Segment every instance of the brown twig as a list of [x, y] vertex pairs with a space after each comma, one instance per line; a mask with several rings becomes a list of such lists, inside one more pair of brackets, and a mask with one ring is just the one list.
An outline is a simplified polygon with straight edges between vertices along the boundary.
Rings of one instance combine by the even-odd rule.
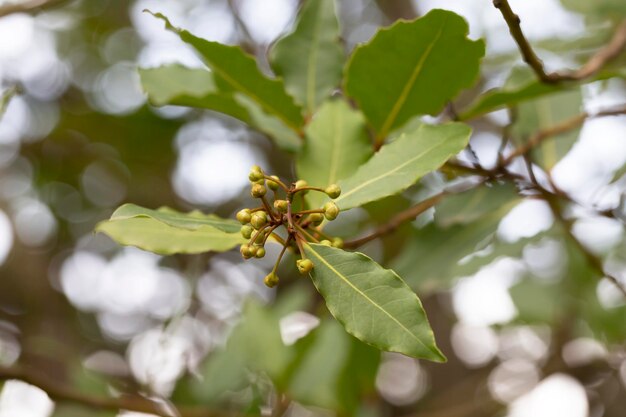
[[507, 166], [516, 158], [527, 154], [547, 139], [580, 127], [586, 120], [601, 117], [626, 115], [626, 105], [620, 107], [602, 111], [592, 114], [585, 112], [570, 118], [554, 126], [538, 132], [531, 136], [527, 142], [516, 149], [501, 161], [501, 166]]
[[[96, 396], [76, 391], [44, 376], [39, 375], [24, 367], [16, 366], [12, 367], [0, 367], [0, 380], [9, 380], [13, 379], [20, 380], [37, 387], [46, 392], [53, 400], [78, 404], [97, 409], [115, 411], [124, 410], [152, 414], [163, 417], [172, 417], [171, 413], [166, 411], [163, 404], [138, 395], [125, 395], [118, 397], [106, 397]], [[235, 416], [227, 412], [219, 412], [203, 408], [176, 408], [181, 417], [214, 417]]]
[[344, 248], [356, 248], [377, 238], [393, 232], [401, 225], [405, 222], [415, 219], [416, 217], [435, 205], [440, 202], [447, 193], [446, 192], [442, 192], [426, 199], [404, 211], [401, 212], [396, 215], [388, 222], [378, 227], [375, 231], [370, 234], [354, 240], [348, 241], [344, 243]]
[[550, 84], [560, 83], [566, 81], [575, 81], [587, 78], [595, 74], [599, 71], [609, 62], [615, 58], [623, 51], [626, 46], [626, 19], [621, 22], [617, 27], [610, 41], [595, 54], [581, 67], [578, 70], [546, 73], [542, 60], [537, 56], [522, 30], [520, 25], [521, 21], [518, 15], [513, 12], [508, 0], [493, 0], [493, 4], [501, 13], [509, 28], [509, 30], [519, 49], [525, 62], [531, 67], [537, 76], [542, 82]]
[[25, 13], [43, 9], [59, 5], [68, 0], [32, 0], [24, 2], [9, 3], [0, 7], [0, 18], [11, 14], [18, 13]]

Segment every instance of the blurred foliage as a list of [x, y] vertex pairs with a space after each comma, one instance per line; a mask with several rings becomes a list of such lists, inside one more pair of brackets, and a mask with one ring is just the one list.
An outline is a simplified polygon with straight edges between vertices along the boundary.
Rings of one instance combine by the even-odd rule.
[[[573, 375], [586, 390], [593, 415], [621, 416], [624, 408], [624, 351], [626, 303], [598, 267], [624, 281], [626, 264], [624, 163], [608, 162], [604, 171], [580, 165], [581, 176], [597, 176], [598, 191], [585, 201], [554, 187], [560, 166], [581, 144], [586, 126], [547, 140], [529, 154], [535, 164], [534, 181], [522, 162], [502, 171], [487, 159], [526, 143], [530, 136], [589, 109], [594, 94], [608, 94], [612, 104], [625, 105], [623, 55], [588, 80], [553, 85], [541, 84], [522, 62], [516, 49], [489, 48], [496, 38], [509, 35], [504, 25], [494, 33], [482, 27], [487, 54], [482, 62], [483, 42], [466, 38], [466, 22], [452, 12], [427, 13], [426, 3], [405, 1], [376, 2], [355, 0], [284, 2], [285, 35], [270, 45], [255, 39], [254, 21], [265, 19], [249, 0], [190, 0], [165, 4], [145, 0], [130, 2], [60, 1], [0, 17], [3, 33], [23, 26], [32, 29], [31, 53], [0, 57], [3, 90], [0, 125], [0, 231], [11, 237], [6, 260], [0, 243], [0, 378], [8, 368], [25, 367], [78, 396], [72, 401], [56, 399], [53, 417], [113, 417], [121, 411], [87, 407], [79, 398], [150, 398], [173, 403], [185, 417], [200, 409], [216, 413], [295, 415], [502, 415], [509, 404], [493, 394], [494, 374], [508, 360], [502, 344], [478, 365], [467, 360], [464, 350], [480, 351], [488, 341], [471, 339], [461, 344], [451, 336], [460, 324], [488, 328], [502, 341], [506, 331], [532, 325], [547, 330], [547, 357], [531, 363], [541, 378], [555, 372]], [[460, 119], [472, 126], [471, 146], [440, 173], [431, 172], [468, 143], [466, 134], [452, 147], [449, 136], [441, 135], [448, 148], [424, 169], [403, 177], [400, 186], [387, 179], [325, 230], [346, 240], [367, 235], [432, 194], [447, 193], [440, 203], [357, 250], [397, 272], [419, 296], [447, 365], [433, 364], [380, 352], [344, 331], [347, 318], [334, 319], [312, 283], [298, 275], [291, 254], [280, 268], [281, 286], [272, 292], [262, 288], [262, 276], [270, 270], [276, 246], [268, 243], [268, 259], [241, 266], [237, 255], [196, 252], [226, 250], [242, 241], [238, 234], [220, 249], [201, 236], [201, 249], [181, 250], [173, 233], [212, 228], [234, 236], [240, 225], [227, 221], [221, 230], [204, 213], [181, 217], [195, 209], [227, 219], [251, 201], [246, 190], [232, 199], [190, 198], [189, 188], [232, 181], [214, 173], [253, 155], [265, 169], [289, 181], [304, 178], [314, 186], [340, 182], [346, 192], [368, 182], [377, 166], [384, 174], [420, 154], [415, 133], [434, 124]], [[607, 43], [626, 11], [623, 0], [560, 1], [586, 23], [582, 33], [532, 40], [541, 55], [571, 68], [580, 65]], [[504, 258], [517, 266], [493, 273], [474, 309], [512, 303], [513, 317], [477, 325], [459, 311], [464, 286], [481, 279]], [[553, 209], [550, 227], [510, 241], [501, 227], [520, 202], [540, 199]], [[144, 258], [142, 252], [121, 248], [105, 236], [92, 234], [95, 226], [112, 215], [117, 225], [112, 237], [132, 235], [131, 222], [150, 222], [165, 230], [145, 242], [125, 242], [171, 256]], [[599, 342], [607, 354], [597, 358], [582, 349], [583, 365], [569, 362], [562, 353], [570, 342], [583, 338]], [[389, 327], [371, 311], [351, 309], [354, 322], [370, 321], [375, 339], [384, 337]], [[610, 233], [601, 228], [579, 236], [570, 230], [578, 219], [610, 221]], [[217, 155], [211, 165], [181, 166], [186, 145], [194, 156]], [[175, 211], [112, 213], [126, 201], [145, 208], [171, 207]], [[161, 295], [142, 278], [168, 276], [178, 287], [165, 287]], [[168, 32], [156, 18], [138, 11], [146, 7], [173, 19]], [[414, 74], [422, 51], [432, 52], [432, 66]], [[376, 32], [399, 12], [416, 23], [400, 22]], [[609, 161], [611, 152], [599, 132], [598, 152]], [[196, 182], [186, 190], [178, 176], [185, 169]], [[98, 262], [78, 264], [74, 254], [97, 255]], [[55, 58], [34, 76], [35, 58], [43, 59]], [[439, 125], [422, 140], [431, 144], [443, 130]], [[233, 145], [236, 153], [222, 156], [219, 144]], [[211, 70], [207, 71], [188, 45], [195, 46]], [[159, 333], [158, 342], [141, 342], [151, 331]], [[292, 344], [286, 343], [288, 331], [303, 333]], [[184, 303], [164, 312], [181, 293]], [[472, 3], [479, 14], [493, 5]], [[80, 271], [80, 280], [70, 281], [68, 271]], [[481, 139], [495, 135], [487, 152]], [[313, 208], [325, 203], [325, 196], [310, 201]], [[117, 279], [115, 292], [101, 283]], [[307, 314], [290, 326], [282, 320]], [[1, 228], [5, 212], [12, 229]], [[622, 115], [611, 128], [623, 130]], [[504, 382], [527, 383], [520, 375]], [[286, 5], [303, 10], [297, 18]], [[441, 43], [425, 43], [442, 33]], [[371, 143], [384, 146], [376, 155]], [[412, 59], [396, 61], [409, 52]]]

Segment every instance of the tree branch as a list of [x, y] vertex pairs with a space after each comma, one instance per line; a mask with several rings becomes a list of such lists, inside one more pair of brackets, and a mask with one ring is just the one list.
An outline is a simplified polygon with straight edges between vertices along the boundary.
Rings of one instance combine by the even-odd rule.
[[[172, 417], [171, 413], [167, 412], [162, 404], [138, 395], [128, 395], [117, 397], [99, 397], [75, 391], [68, 387], [60, 385], [57, 381], [53, 381], [42, 375], [38, 375], [25, 367], [16, 366], [8, 368], [0, 366], [0, 380], [8, 380], [13, 379], [20, 380], [37, 387], [46, 392], [53, 400], [78, 404], [97, 409], [115, 411], [124, 410], [152, 414], [163, 417]], [[222, 417], [235, 415], [225, 412], [219, 412], [202, 408], [177, 408], [181, 417]]]
[[500, 162], [502, 166], [507, 166], [516, 158], [527, 154], [542, 143], [545, 139], [570, 131], [579, 127], [588, 119], [611, 116], [626, 115], [626, 104], [619, 107], [602, 111], [592, 114], [585, 112], [568, 119], [554, 126], [538, 132], [531, 136], [527, 142], [516, 149]]
[[4, 5], [0, 7], [0, 18], [11, 14], [18, 13], [25, 13], [43, 9], [56, 6], [68, 0], [31, 0], [26, 2], [14, 3], [9, 3]]
[[430, 197], [411, 207], [406, 210], [399, 213], [388, 222], [378, 227], [375, 231], [368, 235], [354, 240], [345, 242], [344, 245], [345, 248], [356, 248], [377, 238], [393, 232], [401, 225], [405, 222], [413, 220], [418, 216], [441, 201], [443, 197], [448, 193], [443, 192]]
[[568, 71], [547, 73], [541, 60], [536, 54], [523, 32], [520, 25], [521, 21], [518, 15], [514, 13], [509, 4], [508, 0], [493, 0], [493, 4], [501, 13], [509, 28], [509, 30], [519, 49], [525, 62], [531, 67], [537, 76], [542, 82], [550, 84], [560, 83], [566, 81], [575, 81], [584, 79], [593, 75], [599, 71], [609, 62], [615, 58], [623, 51], [626, 46], [626, 19], [619, 24], [610, 41], [594, 55], [581, 67], [577, 70], [573, 71]]

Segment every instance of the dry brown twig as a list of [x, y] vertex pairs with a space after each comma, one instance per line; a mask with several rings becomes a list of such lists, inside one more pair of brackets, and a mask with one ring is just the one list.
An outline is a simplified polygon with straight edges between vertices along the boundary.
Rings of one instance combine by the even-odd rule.
[[525, 62], [530, 66], [541, 81], [548, 84], [555, 84], [568, 81], [576, 81], [585, 79], [597, 73], [609, 62], [621, 54], [626, 47], [626, 19], [620, 22], [609, 42], [592, 56], [583, 66], [576, 70], [570, 71], [552, 72], [548, 73], [545, 69], [542, 61], [537, 55], [522, 31], [520, 17], [515, 14], [507, 0], [493, 0], [493, 4], [501, 13], [509, 28], [509, 30], [519, 49]]

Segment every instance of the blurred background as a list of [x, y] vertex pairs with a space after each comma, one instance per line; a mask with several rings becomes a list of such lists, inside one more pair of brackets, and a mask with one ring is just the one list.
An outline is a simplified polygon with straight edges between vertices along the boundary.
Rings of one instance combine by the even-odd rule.
[[[392, 236], [365, 246], [362, 251], [400, 272], [420, 295], [448, 364], [438, 365], [375, 351], [353, 340], [332, 322], [311, 285], [285, 266], [285, 284], [273, 291], [261, 285], [272, 259], [242, 263], [238, 253], [163, 257], [114, 244], [107, 236], [93, 234], [94, 226], [125, 201], [152, 208], [165, 205], [184, 211], [196, 208], [228, 217], [247, 204], [247, 171], [254, 164], [292, 181], [292, 157], [236, 120], [211, 112], [179, 107], [151, 107], [141, 89], [137, 68], [173, 63], [203, 67], [194, 52], [143, 9], [165, 13], [173, 23], [209, 40], [242, 45], [268, 71], [266, 52], [271, 43], [291, 29], [300, 2], [293, 0], [175, 0], [93, 1], [31, 0], [0, 3], [0, 77], [6, 110], [0, 121], [0, 367], [29, 366], [59, 385], [88, 396], [115, 396], [122, 392], [139, 393], [162, 402], [164, 413], [178, 414], [171, 404], [222, 411], [270, 414], [282, 404], [288, 416], [357, 415], [554, 417], [623, 416], [626, 408], [626, 311], [623, 298], [607, 280], [597, 280], [576, 292], [571, 283], [590, 272], [579, 254], [552, 233], [554, 219], [546, 204], [537, 200], [523, 200], [496, 219], [488, 235], [477, 235], [468, 224], [448, 234], [429, 228], [432, 211]], [[626, 188], [626, 116], [589, 120], [575, 135], [573, 148], [552, 168], [552, 180], [581, 204], [570, 207], [576, 236], [605, 261], [605, 267], [626, 283], [626, 246], [623, 220], [599, 216], [596, 212], [621, 206]], [[481, 78], [475, 89], [458, 98], [461, 108], [483, 91], [503, 85], [520, 58], [501, 15], [488, 0], [337, 0], [343, 40], [346, 52], [398, 18], [414, 18], [435, 7], [453, 10], [468, 19], [471, 38], [485, 38], [488, 47]], [[512, 4], [548, 69], [575, 68], [609, 39], [622, 0], [511, 0]], [[0, 417], [139, 416], [132, 412], [105, 410], [52, 399], [43, 391], [25, 382], [12, 380], [0, 385]], [[432, 174], [402, 196], [347, 213], [336, 228], [348, 238], [384, 220], [391, 210], [399, 210], [442, 187], [443, 177]], [[494, 167], [502, 129], [511, 121], [509, 113], [500, 110], [474, 123], [473, 147], [483, 167]], [[586, 84], [577, 94], [574, 114], [626, 103], [626, 83], [618, 78]], [[275, 374], [282, 358], [306, 354], [298, 339], [307, 340], [315, 349], [291, 375], [287, 390]], [[268, 351], [248, 353], [240, 345], [257, 344]], [[290, 394], [289, 404], [275, 394], [280, 390]]]

